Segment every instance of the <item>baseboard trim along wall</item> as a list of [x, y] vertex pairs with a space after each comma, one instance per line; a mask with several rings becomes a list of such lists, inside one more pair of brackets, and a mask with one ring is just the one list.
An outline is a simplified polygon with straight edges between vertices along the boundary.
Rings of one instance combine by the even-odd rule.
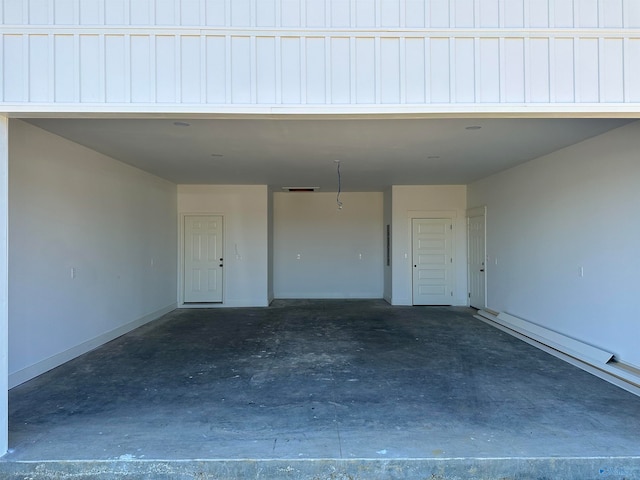
[[499, 313], [480, 310], [474, 317], [519, 339], [604, 380], [640, 397], [640, 372], [634, 367], [617, 361], [611, 353], [605, 351], [519, 318], [505, 313]]
[[176, 309], [178, 305], [174, 303], [131, 322], [73, 347], [13, 373], [9, 374], [9, 389], [17, 386], [60, 365], [94, 349], [145, 324], [157, 319], [162, 316]]

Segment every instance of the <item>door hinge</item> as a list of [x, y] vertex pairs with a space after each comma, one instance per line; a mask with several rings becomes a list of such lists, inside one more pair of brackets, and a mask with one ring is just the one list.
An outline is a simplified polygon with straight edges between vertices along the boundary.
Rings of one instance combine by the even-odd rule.
[[450, 259], [450, 263], [453, 263], [453, 259], [451, 257]]
[[452, 230], [452, 224], [448, 225], [450, 226], [450, 230]]
[[453, 296], [453, 291], [452, 292], [451, 290], [450, 295]]
[[468, 293], [468, 297], [470, 300], [471, 296], [471, 292]]

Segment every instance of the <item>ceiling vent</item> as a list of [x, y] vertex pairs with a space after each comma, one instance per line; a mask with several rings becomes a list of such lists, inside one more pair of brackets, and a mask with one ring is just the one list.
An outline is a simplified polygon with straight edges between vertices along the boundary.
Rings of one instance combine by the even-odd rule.
[[320, 187], [315, 186], [317, 187], [283, 187], [281, 188], [285, 191], [292, 192], [314, 192], [320, 189]]

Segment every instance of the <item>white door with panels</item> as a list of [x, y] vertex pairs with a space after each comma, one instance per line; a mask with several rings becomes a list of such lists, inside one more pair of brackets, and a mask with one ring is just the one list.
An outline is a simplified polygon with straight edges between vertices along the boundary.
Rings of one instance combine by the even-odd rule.
[[204, 215], [189, 215], [184, 217], [184, 295], [183, 302], [188, 303], [211, 303], [222, 302], [223, 286], [223, 260], [222, 249], [223, 227], [222, 216]]
[[451, 305], [453, 301], [453, 224], [451, 218], [439, 218], [435, 219], [412, 219], [413, 305]]
[[485, 214], [468, 217], [468, 278], [469, 300], [469, 305], [480, 310], [486, 308], [486, 267], [485, 230]]

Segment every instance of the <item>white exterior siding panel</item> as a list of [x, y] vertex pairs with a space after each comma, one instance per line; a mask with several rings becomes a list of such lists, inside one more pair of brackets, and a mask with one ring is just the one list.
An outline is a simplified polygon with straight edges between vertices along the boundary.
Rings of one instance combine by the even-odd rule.
[[483, 103], [489, 102], [496, 103], [500, 103], [500, 48], [498, 39], [490, 38], [483, 38], [479, 40], [479, 60], [475, 68], [478, 73], [479, 79], [478, 97], [477, 101]]
[[579, 102], [598, 102], [600, 97], [599, 92], [600, 88], [599, 83], [599, 43], [597, 39], [579, 39], [577, 46], [577, 62], [578, 68], [576, 72], [576, 100]]
[[225, 37], [219, 36], [210, 36], [205, 39], [206, 59], [206, 102], [212, 104], [221, 104], [226, 103], [227, 95], [227, 42]]
[[202, 100], [202, 41], [200, 37], [196, 36], [185, 36], [181, 38], [180, 51], [180, 76], [179, 80], [180, 90], [180, 100], [184, 103], [200, 103]]
[[331, 41], [331, 103], [338, 104], [343, 104], [350, 103], [351, 99], [351, 74], [350, 43], [349, 38], [332, 38]]
[[146, 105], [246, 106], [363, 105], [430, 106], [479, 104], [520, 108], [525, 104], [620, 104], [637, 102], [637, 46], [640, 30], [620, 27], [640, 24], [640, 6], [629, 0], [331, 0], [29, 0], [0, 0], [3, 20], [1, 102], [23, 106], [64, 104], [125, 106]]
[[120, 25], [254, 27], [347, 28], [522, 28], [632, 28], [640, 23], [637, 0], [3, 0], [0, 18], [5, 24], [22, 25]]
[[425, 42], [423, 38], [410, 38], [405, 41], [405, 80], [406, 102], [410, 104], [420, 104], [428, 101], [425, 95], [427, 85], [426, 81]]
[[326, 102], [327, 75], [326, 66], [326, 47], [324, 38], [318, 38], [312, 37], [305, 40], [306, 47], [305, 63], [306, 73], [306, 96], [308, 104], [322, 104]]
[[356, 103], [365, 104], [375, 103], [376, 99], [375, 68], [375, 40], [372, 38], [361, 38], [356, 40]]
[[257, 103], [270, 104], [276, 103], [276, 62], [275, 39], [268, 37], [258, 37], [256, 41], [256, 59], [257, 89]]
[[448, 38], [432, 38], [430, 41], [430, 63], [429, 67], [430, 77], [429, 81], [430, 85], [430, 97], [432, 103], [449, 103], [451, 100], [451, 85], [450, 42]]
[[381, 103], [387, 103], [396, 104], [400, 103], [400, 87], [401, 83], [400, 74], [400, 41], [396, 38], [382, 38], [380, 42], [380, 48], [381, 52], [380, 57], [381, 64], [380, 69], [381, 73], [380, 77], [381, 99]]
[[627, 60], [626, 65], [626, 77], [628, 81], [624, 83], [627, 87], [627, 96], [626, 101], [633, 102], [640, 102], [640, 39], [631, 40], [627, 43], [625, 51]]
[[554, 48], [553, 50], [554, 56], [552, 64], [554, 74], [552, 76], [552, 101], [563, 103], [570, 103], [575, 101], [575, 89], [574, 78], [575, 74], [574, 57], [574, 40], [571, 38], [556, 38], [554, 42]]
[[78, 92], [76, 52], [75, 49], [77, 38], [72, 35], [58, 35], [54, 37], [54, 64], [55, 72], [54, 76], [55, 88], [55, 102], [68, 103], [76, 102], [79, 98]]
[[473, 38], [461, 38], [455, 40], [455, 97], [454, 102], [467, 103], [472, 103], [476, 100], [475, 95], [475, 77], [476, 73], [475, 64], [475, 43]]
[[90, 103], [100, 103], [104, 102], [104, 83], [103, 60], [104, 49], [101, 43], [105, 38], [97, 35], [82, 35], [79, 37], [80, 43], [80, 60], [79, 64], [80, 68], [80, 101]]
[[3, 40], [3, 53], [4, 99], [9, 102], [14, 101], [19, 102], [26, 101], [25, 88], [25, 83], [28, 78], [27, 66], [25, 60], [25, 42], [28, 37], [21, 35], [5, 35]]
[[282, 103], [287, 104], [298, 104], [302, 103], [302, 83], [301, 40], [297, 38], [286, 37], [281, 39], [281, 53], [282, 57], [281, 64], [282, 71], [281, 76], [282, 82], [281, 93]]
[[602, 101], [606, 103], [615, 103], [624, 101], [624, 68], [623, 41], [620, 39], [601, 39], [603, 61], [601, 66], [602, 88]]
[[125, 103], [129, 101], [126, 88], [128, 76], [127, 62], [125, 54], [125, 37], [121, 35], [105, 35], [105, 70], [110, 73], [105, 77], [106, 103]]
[[251, 37], [231, 37], [231, 102], [239, 104], [247, 104], [252, 102], [251, 89], [252, 91], [251, 78]]
[[521, 103], [525, 102], [525, 53], [524, 40], [516, 38], [507, 38], [504, 42], [504, 101], [508, 103], [514, 102]]
[[151, 56], [150, 37], [141, 35], [132, 35], [130, 38], [130, 51], [131, 101], [134, 103], [145, 103], [154, 101], [151, 92]]
[[543, 38], [538, 39], [531, 39], [529, 43], [529, 69], [529, 83], [530, 95], [529, 102], [536, 103], [546, 103], [550, 102], [550, 43], [549, 39]]
[[51, 102], [50, 89], [50, 85], [52, 82], [49, 57], [49, 51], [48, 47], [49, 43], [48, 36], [44, 35], [32, 35], [29, 39], [29, 101], [34, 102]]

